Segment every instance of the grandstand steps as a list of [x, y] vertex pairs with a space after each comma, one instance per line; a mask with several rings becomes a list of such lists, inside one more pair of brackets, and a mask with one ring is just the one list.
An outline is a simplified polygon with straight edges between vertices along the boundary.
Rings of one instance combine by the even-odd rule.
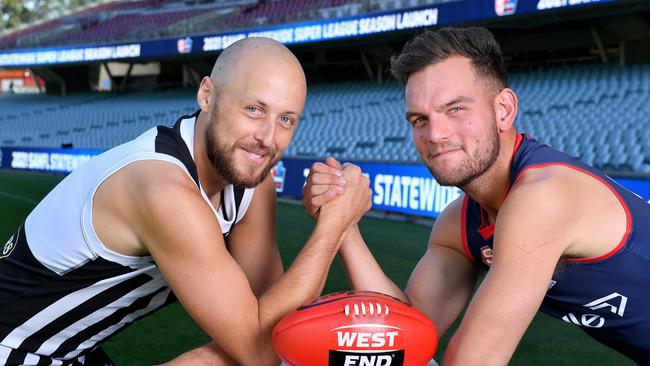
[[212, 9], [189, 19], [183, 19], [169, 26], [167, 30], [168, 34], [188, 34], [197, 33], [211, 28], [216, 24], [220, 24], [226, 18], [238, 15], [239, 13], [239, 7], [235, 6], [222, 8]]
[[[530, 134], [540, 141], [603, 169], [614, 171], [650, 174], [650, 102], [650, 65], [623, 67], [592, 65], [544, 70], [531, 73], [511, 75], [511, 85], [520, 97], [519, 117], [516, 122], [518, 130]], [[192, 114], [196, 109], [195, 90], [186, 89], [120, 95], [88, 94], [71, 95], [66, 97], [13, 95], [0, 97], [0, 142], [6, 146], [33, 146], [54, 147], [67, 143], [79, 148], [108, 148], [129, 140], [157, 124], [171, 125], [181, 114]], [[394, 82], [380, 83], [364, 81], [310, 85], [303, 117], [284, 156], [323, 158], [329, 154], [345, 160], [418, 162], [419, 157], [411, 141], [411, 129], [404, 119], [403, 87]]]

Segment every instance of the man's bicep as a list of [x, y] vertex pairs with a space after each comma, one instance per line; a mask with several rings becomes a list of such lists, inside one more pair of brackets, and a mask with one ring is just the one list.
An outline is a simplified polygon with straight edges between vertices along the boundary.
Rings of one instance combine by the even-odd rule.
[[228, 239], [231, 253], [245, 273], [255, 294], [259, 297], [281, 276], [283, 271], [281, 258], [276, 241], [276, 195], [272, 178], [270, 174], [265, 181], [256, 187], [250, 204], [242, 220], [236, 224]]
[[[149, 213], [141, 229], [143, 241], [172, 290], [193, 319], [229, 354], [240, 361], [246, 357], [246, 350], [256, 346], [259, 328], [257, 301], [242, 270], [226, 250], [215, 215], [202, 198], [190, 187], [182, 186], [170, 189], [166, 186], [167, 196], [163, 199], [142, 199], [149, 202]], [[152, 187], [150, 194], [161, 198], [165, 190], [157, 191], [159, 187]]]

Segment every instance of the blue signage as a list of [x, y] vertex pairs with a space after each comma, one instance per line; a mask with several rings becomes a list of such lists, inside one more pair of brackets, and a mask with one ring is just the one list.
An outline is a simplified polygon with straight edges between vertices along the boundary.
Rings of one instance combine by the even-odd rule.
[[[422, 165], [358, 162], [355, 162], [369, 178], [372, 191], [372, 209], [402, 213], [410, 215], [436, 218], [444, 208], [462, 193], [457, 187], [441, 187], [432, 177], [426, 168]], [[39, 148], [0, 148], [0, 168], [62, 173], [69, 173], [96, 155], [101, 154], [104, 150], [50, 149]], [[273, 176], [277, 195], [302, 199], [302, 190], [311, 167], [316, 160], [285, 158], [278, 162], [271, 172]], [[614, 178], [618, 183], [650, 202], [650, 179]]]
[[[436, 182], [425, 167], [421, 165], [413, 165], [382, 163], [352, 162], [360, 167], [370, 180], [370, 186], [373, 192], [372, 201], [372, 208], [374, 209], [428, 217], [437, 217], [444, 208], [462, 193], [457, 187], [443, 187]], [[272, 171], [278, 195], [302, 199], [302, 189], [314, 160], [285, 158], [281, 160]]]
[[[368, 175], [372, 192], [372, 209], [402, 213], [416, 216], [437, 217], [447, 205], [461, 195], [462, 191], [455, 187], [443, 187], [435, 181], [427, 169], [422, 165], [352, 162], [360, 167], [362, 171]], [[276, 190], [279, 196], [288, 196], [298, 199], [302, 199], [302, 189], [310, 169], [315, 160], [286, 158], [281, 160], [273, 171]], [[613, 178], [616, 182], [650, 203], [650, 179]]]
[[105, 150], [91, 149], [56, 149], [34, 148], [0, 148], [0, 168], [7, 169], [29, 170], [46, 172], [61, 173], [69, 173], [74, 170], [94, 156], [103, 152]]
[[[423, 165], [353, 162], [360, 167], [370, 178], [370, 186], [373, 192], [372, 201], [372, 209], [436, 218], [446, 206], [463, 193], [457, 187], [443, 187], [438, 184]], [[314, 160], [298, 159], [287, 158], [282, 160], [274, 170], [274, 178], [278, 195], [302, 199], [302, 188]], [[650, 179], [614, 178], [617, 182], [627, 189], [637, 194], [645, 200], [650, 202]]]
[[42, 49], [19, 50], [0, 53], [0, 66], [31, 66], [147, 58], [202, 53], [222, 50], [237, 40], [249, 37], [268, 37], [285, 44], [296, 44], [370, 35], [375, 34], [441, 25], [463, 24], [495, 18], [600, 3], [607, 3], [621, 0], [458, 0], [427, 7], [311, 22], [307, 22], [257, 29], [244, 30], [240, 32], [227, 32], [209, 35], [126, 43], [70, 47], [57, 47]]

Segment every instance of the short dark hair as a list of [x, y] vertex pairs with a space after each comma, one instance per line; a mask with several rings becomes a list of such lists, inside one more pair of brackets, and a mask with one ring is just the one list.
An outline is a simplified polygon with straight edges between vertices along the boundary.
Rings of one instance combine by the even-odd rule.
[[401, 53], [391, 58], [391, 71], [394, 77], [403, 84], [407, 82], [410, 75], [423, 69], [430, 65], [435, 64], [453, 56], [462, 56], [470, 59], [477, 76], [493, 78], [499, 85], [499, 89], [507, 86], [507, 77], [500, 47], [491, 32], [484, 28], [476, 27], [459, 28], [447, 27], [434, 31], [428, 30], [406, 43]]

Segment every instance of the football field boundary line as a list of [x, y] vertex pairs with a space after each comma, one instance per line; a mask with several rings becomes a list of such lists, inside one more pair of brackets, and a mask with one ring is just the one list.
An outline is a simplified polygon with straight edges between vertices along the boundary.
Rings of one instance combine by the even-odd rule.
[[38, 203], [38, 201], [27, 197], [25, 196], [14, 194], [2, 191], [0, 191], [0, 197], [8, 198], [11, 199], [23, 202], [29, 203], [34, 205]]

